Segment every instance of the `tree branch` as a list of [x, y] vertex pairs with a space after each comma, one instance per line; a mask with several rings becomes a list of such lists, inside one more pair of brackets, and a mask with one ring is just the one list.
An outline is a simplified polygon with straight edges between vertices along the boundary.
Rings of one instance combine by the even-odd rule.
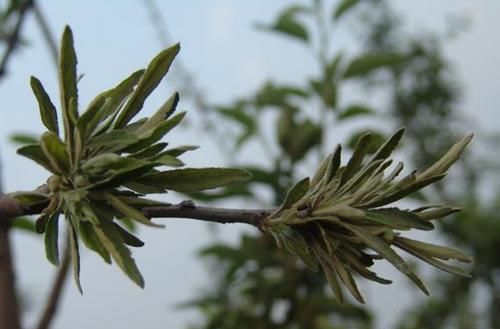
[[0, 61], [0, 78], [6, 73], [7, 67], [9, 60], [17, 47], [19, 42], [21, 29], [26, 17], [27, 12], [32, 6], [32, 0], [25, 0], [20, 6], [18, 10], [18, 18], [14, 27], [12, 31], [8, 37], [6, 43], [7, 41], [6, 49], [2, 58]]
[[63, 259], [61, 264], [53, 281], [51, 289], [45, 304], [45, 308], [42, 314], [36, 327], [36, 329], [48, 329], [57, 311], [59, 303], [67, 276], [69, 268], [70, 262], [70, 249], [67, 242], [66, 244]]
[[[145, 207], [141, 210], [148, 218], [187, 218], [205, 221], [225, 224], [232, 223], [242, 223], [254, 226], [259, 228], [263, 220], [273, 213], [276, 209], [232, 209], [201, 206], [197, 206], [193, 201], [184, 201], [179, 203], [166, 206]], [[39, 214], [47, 205], [42, 203], [32, 207], [22, 207], [17, 200], [7, 195], [2, 195], [0, 198], [0, 220], [4, 220], [21, 216]]]

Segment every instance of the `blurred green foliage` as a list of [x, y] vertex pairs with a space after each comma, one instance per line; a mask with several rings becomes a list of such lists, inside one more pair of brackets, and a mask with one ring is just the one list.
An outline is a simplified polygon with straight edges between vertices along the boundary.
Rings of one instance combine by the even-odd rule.
[[[278, 205], [282, 202], [287, 189], [303, 169], [322, 156], [334, 135], [326, 126], [365, 125], [362, 129], [352, 129], [347, 140], [351, 148], [364, 131], [369, 130], [381, 144], [385, 137], [383, 127], [407, 127], [406, 150], [417, 167], [427, 166], [437, 160], [458, 136], [466, 132], [463, 116], [456, 110], [460, 99], [460, 87], [455, 78], [450, 64], [442, 53], [441, 44], [444, 38], [433, 34], [408, 34], [386, 0], [360, 1], [345, 0], [336, 2], [313, 0], [308, 5], [291, 5], [281, 11], [273, 22], [258, 26], [265, 31], [290, 40], [305, 47], [314, 54], [320, 72], [298, 85], [269, 81], [256, 91], [231, 103], [215, 107], [221, 119], [239, 127], [231, 153], [236, 154], [250, 144], [257, 145], [269, 161], [260, 165], [239, 164], [250, 168], [255, 178], [234, 190], [225, 189], [214, 194], [197, 194], [192, 196], [208, 201], [234, 196], [241, 196], [258, 203]], [[237, 245], [218, 243], [205, 248], [199, 252], [214, 271], [211, 286], [185, 305], [196, 308], [204, 315], [202, 320], [189, 328], [374, 328], [374, 316], [369, 309], [347, 303], [341, 306], [334, 301], [323, 280], [312, 272], [303, 271], [304, 265], [274, 247], [268, 237], [245, 234]], [[437, 227], [447, 239], [474, 256], [473, 280], [433, 272], [432, 296], [401, 314], [397, 327], [403, 329], [444, 328], [495, 328], [500, 322], [500, 291], [498, 275], [498, 258], [494, 253], [500, 240], [500, 222], [496, 211], [498, 204], [479, 201], [484, 180], [477, 173], [483, 169], [474, 158], [466, 158], [455, 172], [463, 181], [454, 185], [442, 183], [436, 188], [416, 196], [423, 199], [430, 193], [447, 203], [465, 205], [464, 210]], [[360, 42], [357, 55], [347, 56], [344, 51], [333, 52], [329, 44], [333, 31], [346, 25]], [[385, 112], [361, 100], [351, 103], [344, 102], [341, 87], [353, 85], [371, 93], [381, 93], [387, 101]], [[480, 313], [477, 307], [479, 287], [483, 287], [480, 298], [487, 306]], [[271, 195], [270, 201], [261, 195]]]

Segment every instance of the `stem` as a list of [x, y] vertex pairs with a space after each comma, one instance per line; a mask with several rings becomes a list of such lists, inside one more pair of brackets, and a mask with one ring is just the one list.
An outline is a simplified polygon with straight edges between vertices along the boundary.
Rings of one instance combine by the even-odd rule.
[[70, 263], [70, 249], [67, 242], [66, 245], [62, 262], [59, 268], [53, 281], [51, 289], [45, 304], [45, 308], [42, 314], [36, 327], [38, 329], [48, 329], [57, 311], [59, 303], [62, 293], [64, 289], [64, 284], [66, 281]]
[[27, 12], [32, 6], [32, 1], [26, 0], [21, 6], [18, 10], [18, 18], [14, 27], [12, 31], [8, 37], [6, 41], [7, 45], [6, 44], [6, 49], [2, 58], [0, 61], [0, 78], [6, 73], [9, 60], [16, 49], [19, 43], [20, 35], [22, 27], [26, 17]]
[[[141, 210], [147, 217], [154, 218], [187, 218], [205, 221], [225, 224], [230, 223], [242, 223], [254, 226], [259, 227], [265, 219], [273, 213], [276, 209], [233, 209], [212, 207], [200, 206], [195, 205], [192, 201], [188, 200], [174, 205], [146, 207]], [[6, 195], [0, 196], [0, 222], [9, 222], [8, 219], [20, 216], [38, 214], [48, 205], [42, 203], [32, 207], [21, 207], [16, 200]]]

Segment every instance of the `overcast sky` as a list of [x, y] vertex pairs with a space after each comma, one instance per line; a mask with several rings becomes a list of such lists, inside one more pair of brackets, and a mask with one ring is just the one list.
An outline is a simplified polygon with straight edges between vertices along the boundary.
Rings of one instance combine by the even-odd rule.
[[[55, 328], [153, 328], [182, 328], [187, 323], [196, 319], [196, 313], [176, 310], [175, 304], [190, 298], [210, 283], [211, 276], [194, 256], [194, 251], [212, 239], [206, 225], [192, 221], [170, 219], [165, 230], [143, 229], [140, 236], [147, 242], [145, 247], [133, 252], [146, 281], [145, 291], [137, 288], [117, 268], [106, 265], [93, 254], [84, 254], [82, 262], [82, 280], [84, 295], [80, 296], [72, 283], [68, 285]], [[256, 31], [253, 27], [256, 22], [269, 22], [288, 1], [265, 1], [198, 0], [194, 1], [158, 1], [172, 40], [181, 42], [182, 48], [179, 58], [192, 73], [211, 101], [223, 102], [253, 90], [269, 77], [289, 81], [299, 81], [315, 67], [307, 52], [297, 45]], [[161, 47], [141, 0], [77, 1], [39, 1], [55, 34], [59, 35], [66, 23], [70, 24], [74, 32], [80, 72], [86, 74], [79, 86], [83, 105], [101, 91], [113, 85], [134, 70], [144, 66]], [[491, 131], [498, 130], [498, 105], [500, 101], [497, 76], [500, 71], [499, 22], [500, 2], [493, 0], [475, 1], [457, 0], [435, 1], [404, 1], [392, 1], [399, 12], [403, 14], [409, 29], [444, 31], [446, 18], [450, 14], [466, 15], [471, 21], [471, 26], [462, 36], [448, 44], [445, 49], [463, 83], [465, 93], [461, 107], [471, 120], [471, 131], [483, 126]], [[31, 190], [46, 179], [46, 174], [29, 161], [15, 155], [15, 147], [8, 142], [8, 136], [15, 132], [42, 132], [37, 107], [29, 87], [29, 76], [34, 75], [41, 79], [54, 100], [58, 94], [53, 63], [36, 26], [30, 17], [23, 32], [28, 45], [14, 57], [9, 68], [9, 75], [0, 82], [0, 94], [2, 117], [0, 121], [0, 145], [4, 191]], [[18, 282], [27, 304], [26, 325], [32, 324], [43, 304], [47, 287], [54, 269], [45, 259], [41, 240], [22, 233], [15, 233], [14, 238]], [[410, 300], [424, 298], [399, 275], [387, 270], [397, 283], [381, 290], [371, 285], [364, 286], [369, 305], [384, 313], [380, 327], [385, 327], [396, 318], [397, 311]], [[223, 159], [203, 136], [190, 132], [176, 132], [169, 139], [173, 144], [197, 144], [203, 147], [187, 159], [188, 164], [196, 166], [223, 164]], [[175, 89], [175, 79], [167, 79], [167, 84], [145, 105], [152, 110]], [[233, 242], [242, 227], [223, 227], [220, 234]], [[350, 40], [339, 37], [339, 45], [348, 44]], [[181, 101], [181, 108], [190, 111]]]

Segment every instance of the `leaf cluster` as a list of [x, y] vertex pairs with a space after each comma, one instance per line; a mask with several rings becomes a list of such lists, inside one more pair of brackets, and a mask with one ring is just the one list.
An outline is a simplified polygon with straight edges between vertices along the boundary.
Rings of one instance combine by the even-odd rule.
[[444, 156], [430, 167], [422, 172], [415, 171], [396, 181], [404, 166], [400, 161], [386, 174], [393, 161], [389, 157], [402, 137], [404, 129], [400, 129], [385, 142], [368, 160], [364, 159], [370, 146], [371, 134], [365, 134], [359, 139], [351, 157], [345, 166], [341, 166], [341, 149], [340, 145], [321, 165], [312, 179], [306, 178], [295, 184], [289, 191], [285, 200], [278, 210], [263, 224], [263, 228], [275, 238], [277, 245], [300, 257], [306, 266], [315, 271], [322, 269], [338, 301], [343, 301], [342, 285], [360, 302], [364, 302], [354, 279], [354, 274], [382, 284], [388, 284], [392, 281], [380, 277], [369, 269], [377, 260], [385, 259], [415, 283], [424, 293], [428, 294], [427, 288], [406, 261], [392, 249], [396, 247], [444, 271], [464, 276], [470, 275], [460, 268], [444, 262], [451, 259], [470, 263], [471, 258], [453, 249], [407, 238], [401, 235], [401, 231], [434, 229], [433, 220], [440, 219], [460, 209], [447, 206], [428, 206], [411, 210], [394, 207], [389, 205], [442, 179], [451, 165], [457, 160], [473, 136], [466, 136], [450, 148]]
[[41, 204], [46, 205], [36, 222], [36, 231], [45, 234], [45, 246], [47, 258], [56, 266], [59, 262], [58, 240], [60, 215], [64, 215], [67, 226], [76, 283], [80, 291], [80, 243], [100, 255], [106, 263], [115, 262], [131, 280], [143, 288], [144, 282], [128, 247], [140, 247], [145, 244], [127, 229], [133, 223], [156, 227], [164, 227], [153, 222], [140, 211], [144, 207], [166, 204], [145, 198], [147, 194], [174, 191], [189, 192], [210, 189], [248, 178], [250, 174], [239, 169], [221, 168], [194, 168], [165, 170], [166, 166], [176, 168], [184, 165], [179, 156], [198, 147], [190, 145], [169, 148], [162, 138], [182, 121], [186, 113], [175, 113], [179, 98], [176, 92], [150, 117], [133, 120], [143, 107], [145, 101], [167, 73], [180, 48], [177, 44], [160, 52], [145, 69], [138, 70], [114, 87], [98, 95], [80, 115], [78, 110], [77, 61], [71, 29], [66, 27], [62, 37], [59, 61], [59, 71], [62, 129], [59, 124], [58, 111], [40, 81], [36, 77], [31, 77], [31, 86], [38, 102], [42, 122], [48, 130], [36, 141], [17, 149], [18, 153], [34, 161], [53, 174], [47, 179], [47, 191], [12, 193], [23, 205]]

